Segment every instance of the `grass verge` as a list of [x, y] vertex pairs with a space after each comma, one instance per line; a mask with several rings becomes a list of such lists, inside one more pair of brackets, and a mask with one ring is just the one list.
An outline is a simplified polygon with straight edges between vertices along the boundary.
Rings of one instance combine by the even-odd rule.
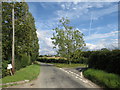
[[83, 74], [84, 76], [92, 81], [97, 84], [103, 87], [108, 88], [120, 88], [120, 76], [119, 76], [115, 74], [105, 72], [101, 70], [89, 69], [83, 72]]
[[40, 69], [40, 65], [36, 64], [35, 64], [28, 66], [25, 68], [20, 69], [19, 71], [16, 71], [15, 75], [11, 76], [7, 76], [3, 78], [2, 79], [2, 83], [4, 84], [5, 83], [14, 82], [26, 80], [32, 80], [36, 78], [37, 78], [38, 74], [39, 76]]
[[71, 68], [82, 67], [86, 67], [86, 65], [84, 64], [65, 64], [55, 63], [51, 63], [58, 67], [63, 68]]

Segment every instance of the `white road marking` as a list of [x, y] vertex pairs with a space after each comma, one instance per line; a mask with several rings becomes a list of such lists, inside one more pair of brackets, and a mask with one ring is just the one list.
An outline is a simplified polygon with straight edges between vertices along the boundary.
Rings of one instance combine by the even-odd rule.
[[58, 68], [61, 70], [69, 74], [71, 74], [71, 76], [73, 76], [78, 79], [85, 83], [90, 85], [90, 86], [94, 87], [94, 85], [90, 83], [89, 82], [88, 80], [84, 80], [83, 77], [82, 71], [81, 73], [80, 71], [80, 75], [75, 73], [71, 71], [68, 71], [62, 68]]

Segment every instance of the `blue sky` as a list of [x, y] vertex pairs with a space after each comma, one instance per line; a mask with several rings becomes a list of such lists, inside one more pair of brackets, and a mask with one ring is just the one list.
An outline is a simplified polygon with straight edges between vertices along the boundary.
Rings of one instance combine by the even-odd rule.
[[118, 8], [117, 2], [76, 2], [78, 3], [72, 2], [27, 2], [29, 6], [29, 10], [32, 14], [35, 19], [35, 23], [37, 30], [37, 34], [39, 39], [40, 49], [40, 54], [53, 54], [57, 53], [55, 51], [57, 50], [52, 49], [53, 46], [51, 38], [53, 33], [52, 29], [55, 28], [58, 23], [58, 20], [62, 17], [67, 17], [69, 18], [71, 22], [70, 25], [81, 31], [84, 35], [84, 39], [87, 47], [91, 50], [95, 50], [100, 49], [105, 47], [108, 48], [117, 47], [118, 35]]

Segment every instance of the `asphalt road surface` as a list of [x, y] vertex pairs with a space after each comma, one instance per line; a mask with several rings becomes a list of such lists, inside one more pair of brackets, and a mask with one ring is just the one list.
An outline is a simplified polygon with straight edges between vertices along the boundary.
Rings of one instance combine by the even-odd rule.
[[[69, 74], [54, 66], [53, 65], [41, 63], [40, 70], [40, 74], [37, 79], [34, 80], [29, 82], [29, 83], [22, 84], [20, 85], [13, 86], [10, 88], [94, 88], [89, 85], [85, 83], [84, 83], [80, 80]], [[93, 87], [96, 88], [98, 87]]]

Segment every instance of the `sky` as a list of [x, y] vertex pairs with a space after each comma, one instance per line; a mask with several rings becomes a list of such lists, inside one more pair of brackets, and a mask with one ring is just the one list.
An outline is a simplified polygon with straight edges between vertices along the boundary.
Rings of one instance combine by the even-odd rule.
[[70, 21], [70, 25], [74, 27], [84, 34], [84, 37], [83, 37], [86, 44], [86, 47], [90, 50], [97, 50], [103, 48], [109, 48], [117, 47], [118, 43], [118, 3], [116, 2], [27, 2], [29, 7], [29, 10], [32, 14], [35, 20], [35, 23], [37, 31], [37, 36], [38, 34], [40, 48], [39, 51], [41, 55], [52, 55], [56, 54], [56, 49], [53, 49], [53, 46], [51, 38], [53, 34], [53, 30], [58, 24], [60, 18], [63, 17], [68, 17]]

